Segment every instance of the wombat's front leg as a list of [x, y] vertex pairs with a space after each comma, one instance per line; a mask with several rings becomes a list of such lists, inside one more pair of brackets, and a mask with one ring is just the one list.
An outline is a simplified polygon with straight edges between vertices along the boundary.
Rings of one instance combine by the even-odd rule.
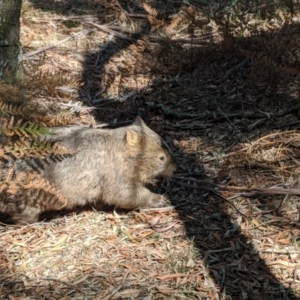
[[153, 193], [149, 190], [147, 188], [143, 187], [138, 192], [138, 196], [137, 203], [139, 208], [153, 207], [151, 208], [159, 207], [163, 206], [165, 203], [165, 198], [161, 195]]

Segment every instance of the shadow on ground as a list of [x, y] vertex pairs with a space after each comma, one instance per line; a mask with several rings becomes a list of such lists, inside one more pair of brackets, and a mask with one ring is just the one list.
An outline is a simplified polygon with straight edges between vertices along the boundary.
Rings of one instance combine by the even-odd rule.
[[[294, 75], [297, 69], [292, 62], [287, 70], [283, 70], [282, 64], [289, 54], [293, 53], [294, 39], [287, 39], [282, 49], [273, 47], [286, 31], [294, 33], [299, 30], [299, 26], [295, 24], [273, 32], [261, 32], [262, 40], [259, 36], [234, 41], [231, 51], [227, 52], [219, 45], [212, 45], [203, 49], [170, 44], [160, 52], [149, 50], [151, 55], [161, 53], [161, 57], [152, 57], [157, 64], [173, 70], [169, 73], [161, 69], [151, 69], [151, 76], [160, 78], [137, 90], [123, 90], [127, 97], [125, 102], [112, 103], [112, 97], [103, 85], [103, 77], [108, 76], [105, 68], [113, 56], [118, 56], [131, 45], [151, 33], [146, 26], [138, 36], [129, 36], [133, 41], [125, 41], [116, 37], [108, 41], [105, 48], [99, 45], [99, 51], [86, 55], [82, 77], [83, 86], [80, 92], [83, 102], [98, 106], [97, 117], [102, 121], [133, 119], [138, 114], [148, 119], [148, 124], [163, 136], [168, 142], [172, 139], [179, 139], [201, 138], [215, 145], [221, 142], [229, 149], [239, 143], [246, 142], [275, 128], [288, 129], [296, 124], [297, 104], [296, 85], [291, 92], [287, 84], [298, 80]], [[213, 279], [226, 299], [300, 299], [293, 292], [293, 286], [285, 287], [270, 271], [251, 242], [251, 231], [247, 237], [240, 233], [239, 225], [241, 217], [238, 213], [228, 216], [224, 203], [212, 195], [207, 195], [195, 189], [182, 189], [173, 194], [171, 187], [169, 197], [177, 207], [185, 224], [188, 238], [193, 240]], [[81, 1], [32, 1], [30, 2], [37, 8], [66, 15], [86, 13], [86, 4]], [[179, 173], [183, 176], [195, 176], [200, 179], [206, 178], [206, 173], [199, 162], [199, 154], [183, 155], [172, 145], [179, 163]], [[88, 10], [94, 10], [102, 16], [101, 10], [108, 12], [105, 6], [91, 1], [88, 5]], [[263, 54], [273, 49], [280, 53], [269, 61]], [[175, 66], [179, 57], [190, 58], [188, 62]], [[122, 70], [115, 71], [112, 82]], [[144, 10], [136, 6], [136, 13]], [[128, 11], [128, 5], [122, 8]], [[266, 119], [266, 114], [272, 117]], [[173, 57], [173, 61], [168, 60]]]

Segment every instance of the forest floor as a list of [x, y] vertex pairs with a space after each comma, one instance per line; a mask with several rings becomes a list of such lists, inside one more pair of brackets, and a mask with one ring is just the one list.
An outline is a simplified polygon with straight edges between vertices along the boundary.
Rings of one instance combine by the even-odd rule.
[[299, 233], [300, 159], [299, 106], [300, 16], [294, 10], [292, 14], [283, 9], [263, 12], [273, 16], [264, 18], [249, 10], [242, 15], [245, 21], [232, 17], [230, 31], [226, 31], [225, 13], [216, 5], [185, 4], [178, 1], [89, 1], [24, 0], [21, 18], [21, 41], [24, 53], [22, 64], [25, 80], [36, 89], [28, 92], [35, 101], [55, 105], [79, 116], [76, 120], [78, 125], [116, 124], [133, 120], [138, 115], [169, 144], [178, 164], [178, 171], [170, 182], [157, 188], [160, 193], [165, 193], [171, 203], [165, 208], [134, 211], [125, 214], [117, 211], [102, 212], [89, 208], [56, 216], [49, 220], [25, 226], [0, 226], [0, 299], [144, 299], [300, 299], [300, 244]]

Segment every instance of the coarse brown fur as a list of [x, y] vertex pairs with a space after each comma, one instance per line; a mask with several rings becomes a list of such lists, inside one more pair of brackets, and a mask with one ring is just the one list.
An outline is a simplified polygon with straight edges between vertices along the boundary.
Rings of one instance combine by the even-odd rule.
[[[50, 139], [60, 141], [63, 146], [76, 151], [75, 155], [56, 162], [47, 161], [37, 164], [32, 160], [26, 163], [32, 170], [37, 169], [42, 177], [59, 190], [60, 194], [66, 199], [65, 209], [71, 209], [75, 207], [98, 202], [124, 209], [134, 209], [144, 207], [157, 207], [163, 205], [163, 196], [149, 191], [144, 185], [148, 183], [154, 183], [160, 177], [170, 178], [177, 168], [170, 150], [161, 137], [144, 124], [142, 119], [138, 117], [132, 125], [115, 129], [97, 129], [78, 127], [65, 127], [53, 129], [54, 136]], [[10, 214], [16, 223], [29, 223], [36, 222], [42, 212], [50, 210], [60, 210], [62, 206], [62, 201], [51, 201], [43, 196], [39, 197], [35, 196], [25, 202], [24, 197], [12, 197], [13, 199], [3, 199], [3, 195], [0, 195], [0, 211]], [[14, 201], [14, 206], [9, 202]]]

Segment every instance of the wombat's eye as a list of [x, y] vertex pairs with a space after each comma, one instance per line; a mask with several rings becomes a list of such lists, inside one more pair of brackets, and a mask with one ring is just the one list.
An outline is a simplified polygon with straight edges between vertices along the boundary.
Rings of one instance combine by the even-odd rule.
[[165, 160], [165, 156], [161, 156], [158, 158], [162, 161], [164, 161]]

